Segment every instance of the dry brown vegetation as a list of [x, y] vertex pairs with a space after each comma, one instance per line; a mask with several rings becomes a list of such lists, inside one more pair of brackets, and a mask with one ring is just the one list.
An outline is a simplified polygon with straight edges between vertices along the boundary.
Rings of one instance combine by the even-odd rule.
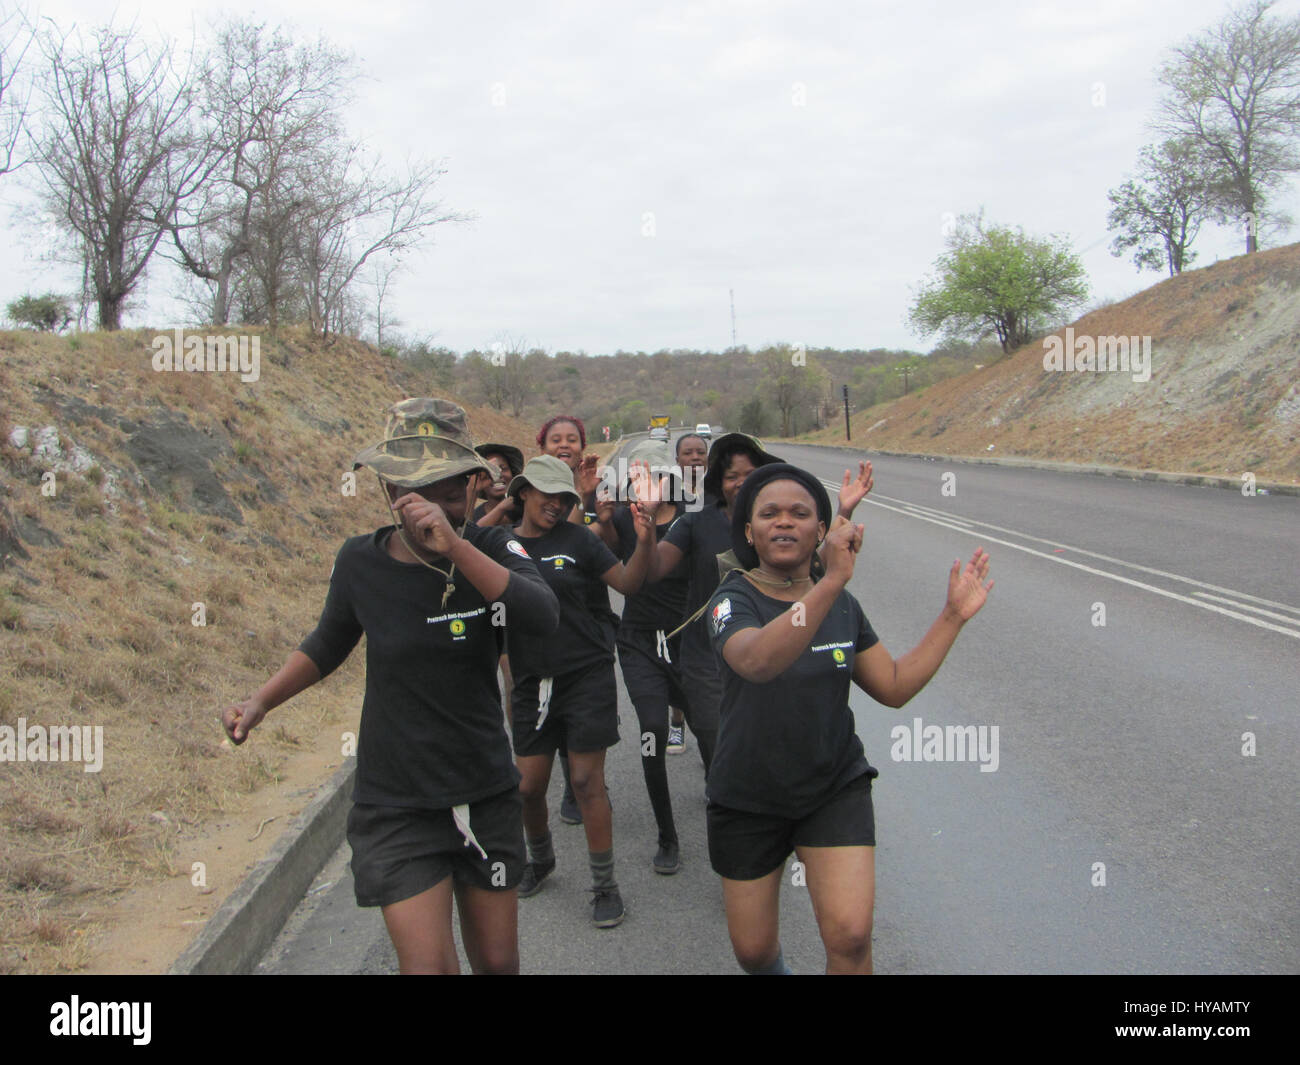
[[[386, 405], [428, 388], [367, 346], [342, 340], [323, 348], [288, 330], [278, 346], [263, 338], [260, 382], [242, 384], [236, 374], [154, 373], [150, 363], [153, 330], [60, 337], [0, 332], [0, 651], [0, 725], [103, 726], [103, 770], [89, 774], [77, 762], [0, 763], [0, 973], [112, 967], [95, 953], [111, 902], [129, 888], [191, 873], [189, 862], [177, 859], [185, 841], [277, 779], [287, 758], [306, 747], [333, 748], [358, 719], [363, 671], [359, 652], [335, 676], [281, 708], [242, 749], [231, 748], [217, 721], [221, 707], [246, 696], [274, 671], [316, 621], [334, 554], [343, 539], [384, 524], [387, 513], [372, 475], [359, 472], [354, 498], [341, 490], [351, 456], [379, 435]], [[528, 429], [491, 411], [468, 408], [473, 433], [533, 451]], [[60, 453], [41, 457], [7, 442], [14, 428], [57, 428]], [[55, 495], [42, 495], [42, 474], [55, 471]], [[206, 625], [192, 624], [202, 602]]]
[[[1091, 312], [1072, 325], [1076, 335], [1152, 337], [1152, 378], [1144, 384], [1120, 373], [1051, 373], [1043, 371], [1043, 341], [1036, 341], [997, 362], [852, 416], [853, 444], [864, 448], [961, 456], [996, 455], [1236, 477], [1249, 470], [1261, 480], [1300, 484], [1300, 243], [1229, 260], [1164, 281], [1124, 301]], [[801, 439], [826, 442], [843, 441], [841, 425]]]

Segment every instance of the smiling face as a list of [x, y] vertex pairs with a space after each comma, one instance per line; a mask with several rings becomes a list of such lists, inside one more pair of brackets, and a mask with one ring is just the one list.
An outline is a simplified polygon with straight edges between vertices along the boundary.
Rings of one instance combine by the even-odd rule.
[[582, 456], [581, 436], [576, 425], [570, 422], [560, 421], [550, 427], [543, 443], [543, 453], [559, 458], [576, 471], [580, 464]]
[[742, 452], [738, 452], [731, 456], [722, 478], [722, 492], [727, 507], [731, 506], [739, 490], [748, 476], [756, 468], [749, 455]]
[[502, 454], [491, 454], [486, 457], [488, 462], [497, 467], [500, 472], [500, 482], [494, 482], [488, 474], [480, 474], [479, 496], [493, 504], [500, 502], [505, 495], [508, 484], [512, 476], [507, 459]]
[[551, 530], [557, 525], [567, 519], [568, 514], [573, 505], [573, 498], [565, 493], [547, 494], [529, 486], [521, 489], [519, 494], [523, 507], [525, 523], [543, 532]]
[[761, 563], [770, 568], [785, 571], [806, 568], [811, 561], [812, 555], [827, 529], [818, 518], [816, 503], [806, 487], [794, 480], [775, 480], [763, 486], [755, 498], [746, 532], [752, 541]]

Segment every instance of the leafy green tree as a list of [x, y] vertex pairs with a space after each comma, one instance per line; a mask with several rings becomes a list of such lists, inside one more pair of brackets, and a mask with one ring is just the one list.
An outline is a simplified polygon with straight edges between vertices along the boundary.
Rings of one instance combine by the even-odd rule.
[[1287, 176], [1300, 170], [1300, 15], [1285, 19], [1265, 17], [1273, 0], [1255, 0], [1227, 14], [1217, 26], [1177, 47], [1161, 69], [1158, 80], [1168, 89], [1156, 128], [1170, 136], [1192, 138], [1211, 159], [1220, 176], [1220, 191], [1224, 204], [1223, 218], [1245, 223], [1247, 253], [1257, 250], [1257, 235], [1262, 223], [1283, 226], [1290, 220], [1270, 207], [1270, 195], [1282, 186]]
[[7, 305], [7, 313], [14, 322], [23, 327], [45, 332], [58, 332], [67, 327], [72, 319], [72, 314], [69, 299], [51, 292], [40, 296], [25, 295]]
[[1139, 157], [1139, 172], [1136, 180], [1129, 180], [1107, 194], [1112, 207], [1108, 217], [1108, 230], [1117, 231], [1110, 252], [1118, 257], [1132, 250], [1135, 267], [1157, 271], [1167, 268], [1171, 277], [1178, 274], [1196, 259], [1190, 247], [1203, 223], [1215, 216], [1220, 198], [1206, 156], [1192, 138], [1182, 138], [1143, 148]]
[[1021, 230], [984, 223], [982, 212], [961, 217], [947, 240], [948, 249], [935, 263], [935, 274], [920, 290], [908, 316], [913, 329], [925, 336], [941, 330], [949, 338], [997, 336], [1005, 355], [1028, 343], [1038, 324], [1057, 317], [1086, 300], [1088, 289], [1084, 267], [1063, 238], [1035, 239]]

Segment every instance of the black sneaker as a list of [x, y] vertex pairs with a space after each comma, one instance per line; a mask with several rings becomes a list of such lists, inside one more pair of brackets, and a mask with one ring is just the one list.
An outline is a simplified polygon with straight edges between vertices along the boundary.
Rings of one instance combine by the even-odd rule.
[[656, 873], [664, 875], [673, 875], [679, 870], [679, 845], [677, 840], [667, 841], [661, 838], [659, 842], [658, 851], [654, 858], [652, 867]]
[[542, 881], [554, 870], [556, 864], [554, 860], [545, 863], [529, 862], [518, 888], [519, 898], [526, 898], [536, 894], [540, 890]]
[[617, 926], [625, 919], [625, 909], [620, 894], [616, 886], [605, 888], [593, 888], [593, 910], [592, 923], [599, 928], [609, 928]]
[[560, 810], [560, 821], [570, 825], [579, 825], [583, 823], [582, 815], [571, 787], [566, 784], [563, 794]]

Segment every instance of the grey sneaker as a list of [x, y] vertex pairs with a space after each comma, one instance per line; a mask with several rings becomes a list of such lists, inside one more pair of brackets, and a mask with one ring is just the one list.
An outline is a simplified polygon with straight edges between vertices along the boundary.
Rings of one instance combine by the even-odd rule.
[[592, 923], [599, 928], [609, 928], [617, 926], [625, 919], [625, 909], [620, 894], [616, 886], [605, 888], [593, 889], [593, 910]]
[[545, 863], [529, 862], [526, 867], [523, 877], [518, 888], [519, 898], [526, 898], [536, 894], [540, 890], [542, 882], [555, 868], [556, 862], [553, 860]]
[[583, 823], [582, 815], [571, 787], [566, 784], [563, 794], [559, 815], [562, 822], [572, 825], [579, 825]]
[[680, 754], [684, 752], [686, 748], [684, 736], [684, 730], [682, 726], [675, 726], [670, 724], [667, 742], [665, 749], [667, 754]]
[[679, 845], [677, 840], [667, 841], [661, 838], [658, 847], [658, 851], [653, 860], [652, 867], [656, 873], [663, 875], [673, 875], [679, 870]]

